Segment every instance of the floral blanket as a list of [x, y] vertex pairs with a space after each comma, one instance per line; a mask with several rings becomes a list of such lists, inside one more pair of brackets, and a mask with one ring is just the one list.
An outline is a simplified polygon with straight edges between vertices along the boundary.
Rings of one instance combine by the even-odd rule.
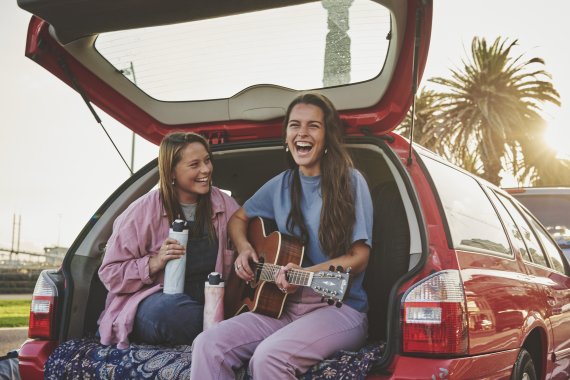
[[[184, 345], [176, 346], [155, 346], [140, 344], [131, 344], [129, 348], [121, 350], [113, 346], [102, 346], [96, 338], [87, 338], [65, 341], [50, 356], [45, 366], [45, 379], [51, 380], [80, 379], [111, 379], [115, 380], [132, 379], [162, 379], [166, 380], [181, 379], [190, 379], [191, 355], [191, 346]], [[299, 378], [303, 380], [330, 379], [364, 379], [372, 367], [381, 357], [385, 344], [368, 344], [357, 352], [339, 351], [336, 355], [317, 364]], [[236, 378], [246, 380], [251, 378], [244, 368], [236, 373]]]

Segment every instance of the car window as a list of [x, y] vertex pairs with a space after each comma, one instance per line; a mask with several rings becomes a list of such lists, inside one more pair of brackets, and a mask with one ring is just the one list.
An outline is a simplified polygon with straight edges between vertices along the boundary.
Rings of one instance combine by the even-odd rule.
[[[539, 265], [548, 266], [546, 259], [537, 239], [532, 231], [532, 229], [524, 217], [514, 205], [510, 199], [500, 194], [499, 198], [515, 221], [521, 233], [527, 247], [532, 262]], [[524, 258], [528, 261], [528, 256]]]
[[522, 237], [522, 235], [512, 217], [507, 210], [501, 201], [500, 202], [497, 192], [490, 190], [492, 200], [495, 205], [497, 210], [507, 229], [513, 245], [521, 254], [526, 261], [531, 261], [530, 255]]
[[559, 250], [557, 246], [551, 239], [549, 235], [531, 216], [527, 214], [527, 218], [531, 224], [534, 228], [544, 248], [546, 253], [550, 259], [551, 264], [553, 269], [561, 273], [566, 273], [564, 264], [563, 259]]
[[271, 84], [297, 90], [324, 88], [370, 80], [378, 76], [384, 66], [390, 41], [391, 15], [387, 8], [371, 0], [356, 0], [352, 2], [315, 2], [172, 25], [103, 33], [99, 35], [95, 43], [96, 50], [121, 73], [151, 97], [165, 101], [185, 101], [228, 98], [251, 86], [259, 84]]
[[487, 196], [478, 183], [472, 177], [453, 168], [426, 157], [424, 161], [428, 169], [440, 198], [449, 226], [453, 247], [468, 250], [482, 250], [486, 252], [513, 255], [504, 229], [496, 212]]

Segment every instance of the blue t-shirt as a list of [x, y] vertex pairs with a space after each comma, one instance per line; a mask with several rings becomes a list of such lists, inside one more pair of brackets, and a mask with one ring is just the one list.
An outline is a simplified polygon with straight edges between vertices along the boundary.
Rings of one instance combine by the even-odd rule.
[[[243, 207], [248, 217], [261, 217], [276, 220], [278, 230], [282, 233], [292, 235], [287, 229], [287, 218], [291, 210], [290, 187], [293, 173], [290, 169], [274, 177], [261, 187], [250, 199], [246, 201]], [[322, 207], [321, 182], [321, 176], [306, 177], [300, 173], [302, 189], [301, 209], [308, 231], [308, 240], [305, 246], [305, 253], [302, 266], [306, 267], [318, 264], [330, 259], [323, 251], [319, 242], [318, 233], [320, 225], [320, 216]], [[362, 241], [370, 247], [372, 242], [373, 206], [368, 186], [362, 174], [355, 169], [351, 169], [351, 180], [354, 193], [355, 209], [355, 222], [353, 227], [352, 242]], [[367, 297], [362, 285], [364, 272], [353, 276], [350, 290], [344, 301], [348, 305], [361, 312], [366, 312], [368, 308]], [[300, 230], [297, 225], [293, 234], [300, 236]]]

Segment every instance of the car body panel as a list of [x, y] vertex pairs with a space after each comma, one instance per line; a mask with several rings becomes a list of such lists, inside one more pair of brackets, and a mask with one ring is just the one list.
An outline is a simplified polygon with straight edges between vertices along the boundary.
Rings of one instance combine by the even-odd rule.
[[[110, 75], [115, 69], [102, 62], [92, 67], [87, 66], [96, 56], [93, 47], [94, 37], [87, 37], [62, 45], [57, 38], [57, 32], [44, 20], [34, 16], [30, 23], [25, 54], [73, 88], [82, 92], [83, 96], [111, 116], [144, 138], [157, 144], [166, 133], [175, 130], [197, 131], [206, 135], [223, 134], [225, 139], [239, 141], [280, 136], [280, 118], [284, 113], [284, 106], [300, 92], [261, 84], [244, 90], [231, 98], [223, 100], [208, 99], [191, 102], [159, 102], [145, 95], [133, 85], [111, 83], [111, 78], [106, 82], [101, 79], [104, 75]], [[394, 49], [378, 77], [366, 82], [321, 89], [322, 93], [330, 98], [340, 111], [347, 124], [347, 135], [362, 135], [362, 126], [377, 134], [394, 129], [405, 116], [412, 102], [412, 77], [416, 36], [416, 11], [422, 2], [410, 0], [405, 3], [385, 2], [398, 12], [394, 25]], [[423, 14], [420, 33], [418, 34], [417, 61], [420, 79], [426, 62], [431, 28], [431, 1], [421, 7]], [[233, 111], [236, 116], [212, 111], [210, 116], [193, 123], [192, 118], [205, 108], [212, 107], [219, 110], [235, 109], [241, 104], [243, 111]], [[281, 110], [276, 114], [268, 112], [272, 117], [261, 119], [247, 116], [254, 98], [256, 102], [263, 102], [255, 109]], [[21, 1], [19, 6], [37, 9], [35, 2]], [[57, 2], [43, 1], [48, 8], [53, 2], [56, 12], [61, 4]], [[368, 94], [360, 100], [350, 93]], [[174, 115], [180, 115], [179, 119], [167, 121]], [[375, 95], [381, 97], [369, 104]]]
[[544, 306], [541, 302], [543, 298], [539, 296], [540, 289], [529, 280], [529, 276], [520, 270], [518, 261], [513, 258], [506, 258], [490, 255], [461, 251], [457, 251], [462, 278], [467, 299], [467, 306], [469, 318], [469, 340], [470, 354], [474, 354], [518, 348], [530, 331], [521, 330], [521, 326], [528, 326], [527, 322], [534, 314], [543, 310]]
[[535, 300], [542, 300], [541, 310], [544, 314], [544, 318], [548, 320], [552, 335], [552, 346], [548, 353], [553, 353], [553, 360], [556, 362], [570, 356], [570, 323], [567, 322], [570, 320], [570, 278], [561, 274], [539, 266], [528, 265], [530, 278], [534, 280], [540, 293]]
[[439, 379], [446, 380], [460, 379], [481, 380], [506, 380], [510, 379], [512, 370], [512, 364], [515, 360], [519, 350], [513, 349], [484, 355], [478, 355], [469, 357], [449, 359], [439, 358], [427, 358], [397, 355], [390, 367], [386, 369], [386, 374], [375, 375], [368, 378], [370, 379], [381, 380], [397, 380]]
[[27, 340], [20, 349], [18, 356], [20, 377], [23, 379], [43, 379], [45, 362], [46, 362], [49, 355], [54, 351], [58, 344], [56, 341], [36, 340]]

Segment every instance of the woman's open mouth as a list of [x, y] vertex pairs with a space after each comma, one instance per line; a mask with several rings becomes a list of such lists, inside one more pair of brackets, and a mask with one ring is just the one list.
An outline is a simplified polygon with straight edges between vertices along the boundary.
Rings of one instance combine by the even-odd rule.
[[305, 155], [309, 153], [312, 149], [313, 148], [313, 144], [306, 142], [296, 142], [295, 144], [295, 148], [297, 152], [301, 155]]

